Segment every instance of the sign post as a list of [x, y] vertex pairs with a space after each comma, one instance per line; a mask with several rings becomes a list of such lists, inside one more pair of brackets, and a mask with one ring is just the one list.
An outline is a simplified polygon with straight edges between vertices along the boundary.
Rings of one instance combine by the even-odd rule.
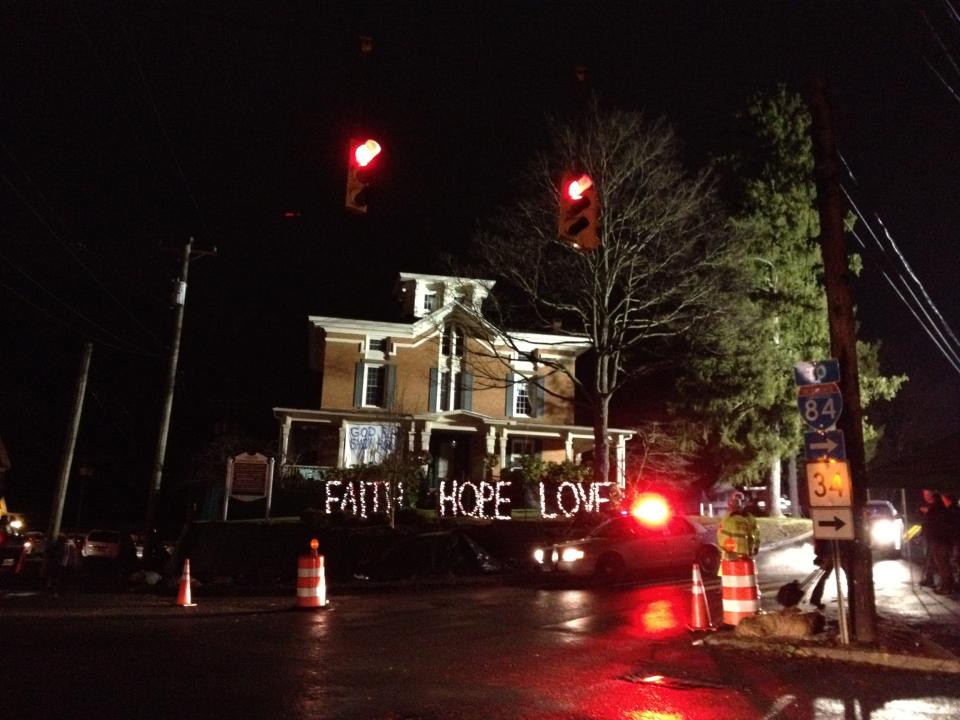
[[814, 539], [831, 541], [832, 565], [835, 577], [842, 644], [849, 645], [849, 630], [839, 571], [841, 567], [838, 541], [850, 541], [855, 539], [855, 527], [853, 511], [853, 491], [843, 432], [835, 428], [843, 410], [843, 398], [839, 387], [840, 371], [838, 360], [830, 359], [821, 361], [796, 363], [794, 367], [794, 378], [798, 388], [797, 406], [803, 420], [814, 432], [804, 433], [807, 484]]

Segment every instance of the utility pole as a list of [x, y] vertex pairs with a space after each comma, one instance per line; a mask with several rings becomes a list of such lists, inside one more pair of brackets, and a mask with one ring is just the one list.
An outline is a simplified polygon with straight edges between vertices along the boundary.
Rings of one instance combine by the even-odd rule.
[[[158, 497], [161, 485], [170, 420], [172, 410], [186, 298], [188, 274], [193, 241], [192, 236], [183, 249], [180, 276], [176, 283], [173, 300], [176, 309], [168, 368], [166, 392], [162, 412], [149, 491], [145, 531], [145, 557], [149, 557], [148, 553], [152, 548], [153, 539], [152, 532], [155, 528]], [[199, 253], [205, 255], [217, 253], [215, 251]]]
[[852, 572], [848, 582], [855, 636], [861, 642], [874, 642], [876, 638], [876, 611], [868, 528], [864, 518], [867, 479], [866, 475], [853, 298], [850, 283], [851, 279], [846, 248], [844, 217], [847, 210], [842, 195], [839, 178], [839, 164], [833, 133], [831, 112], [826, 80], [821, 78], [811, 82], [807, 88], [806, 97], [812, 120], [811, 132], [813, 145], [820, 228], [820, 241], [824, 267], [831, 349], [840, 366], [840, 383], [844, 410], [836, 424], [844, 434], [851, 478], [855, 537], [850, 555]]
[[86, 341], [80, 368], [77, 377], [72, 419], [65, 442], [60, 466], [57, 490], [54, 496], [50, 520], [49, 520], [47, 537], [52, 546], [59, 535], [72, 464], [84, 399], [92, 352], [92, 343]]

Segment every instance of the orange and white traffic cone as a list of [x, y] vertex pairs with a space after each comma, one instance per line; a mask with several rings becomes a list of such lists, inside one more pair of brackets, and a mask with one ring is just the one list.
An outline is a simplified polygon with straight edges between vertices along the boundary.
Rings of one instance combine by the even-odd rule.
[[184, 562], [183, 571], [179, 586], [177, 605], [183, 607], [193, 607], [197, 605], [191, 601], [190, 561], [187, 558]]
[[704, 586], [699, 567], [695, 562], [692, 567], [691, 610], [691, 619], [688, 629], [691, 631], [708, 631], [713, 629], [710, 617]]

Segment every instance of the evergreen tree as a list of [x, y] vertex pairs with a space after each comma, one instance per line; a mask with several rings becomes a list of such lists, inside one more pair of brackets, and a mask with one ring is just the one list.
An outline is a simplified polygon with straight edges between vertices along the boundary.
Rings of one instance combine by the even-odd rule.
[[[772, 95], [755, 97], [740, 118], [744, 134], [740, 150], [725, 162], [730, 179], [735, 235], [739, 242], [738, 267], [730, 270], [737, 284], [726, 300], [727, 310], [700, 340], [680, 386], [684, 401], [683, 414], [689, 421], [688, 440], [698, 446], [711, 476], [742, 484], [755, 483], [771, 472], [771, 498], [779, 497], [779, 459], [797, 454], [802, 442], [802, 421], [797, 411], [792, 366], [795, 362], [829, 357], [829, 339], [822, 262], [817, 238], [819, 231], [809, 117], [801, 97], [781, 86]], [[906, 378], [885, 378], [879, 375], [878, 347], [861, 342], [861, 389], [864, 408], [873, 399], [891, 399]], [[780, 508], [774, 499], [770, 507], [775, 514]]]

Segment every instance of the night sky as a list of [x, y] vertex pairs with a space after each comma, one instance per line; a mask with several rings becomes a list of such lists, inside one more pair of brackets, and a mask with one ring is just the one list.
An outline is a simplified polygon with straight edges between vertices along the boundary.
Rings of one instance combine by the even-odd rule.
[[[0, 431], [14, 462], [7, 495], [11, 505], [43, 519], [49, 508], [84, 339], [95, 345], [76, 462], [95, 469], [85, 496], [84, 522], [136, 523], [142, 515], [160, 412], [171, 323], [170, 292], [185, 239], [215, 254], [192, 263], [165, 486], [188, 474], [190, 458], [211, 439], [217, 421], [234, 421], [262, 447], [276, 438], [272, 406], [312, 406], [306, 354], [306, 314], [387, 319], [396, 272], [443, 272], [439, 255], [462, 252], [478, 220], [511, 197], [516, 170], [545, 137], [546, 116], [562, 117], [575, 105], [573, 66], [586, 65], [591, 88], [606, 105], [665, 115], [679, 132], [692, 167], [724, 150], [735, 113], [753, 93], [827, 73], [832, 85], [839, 145], [859, 180], [858, 199], [882, 217], [948, 322], [960, 324], [956, 311], [960, 256], [953, 246], [960, 213], [954, 190], [960, 177], [960, 104], [925, 63], [926, 59], [959, 89], [960, 78], [924, 21], [924, 14], [960, 63], [960, 28], [944, 3], [698, 2], [201, 3], [171, 1], [6, 3], [0, 11], [4, 39], [0, 54]], [[884, 283], [870, 259], [857, 289], [863, 338], [884, 340], [884, 370], [911, 374], [911, 385], [888, 415], [902, 442], [919, 443], [960, 431], [960, 378]], [[343, 208], [347, 139], [367, 133], [384, 145], [369, 215], [349, 217]], [[361, 57], [357, 35], [373, 36], [373, 55]], [[69, 527], [78, 500], [74, 486], [64, 523]]]

